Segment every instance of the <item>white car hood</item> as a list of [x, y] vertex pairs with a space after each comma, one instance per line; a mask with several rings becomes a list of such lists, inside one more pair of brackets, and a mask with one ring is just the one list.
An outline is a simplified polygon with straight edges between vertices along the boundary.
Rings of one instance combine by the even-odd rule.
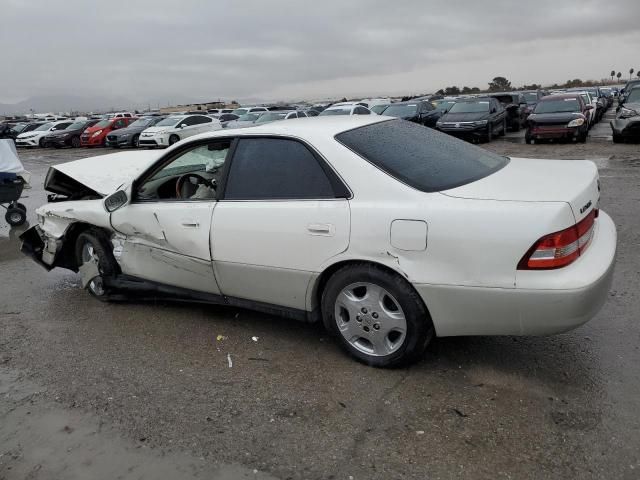
[[19, 134], [16, 138], [20, 139], [23, 138], [34, 138], [37, 136], [42, 136], [51, 133], [51, 131], [50, 130], [42, 131], [37, 131], [33, 130], [31, 131]]
[[167, 132], [170, 130], [175, 130], [175, 127], [169, 126], [165, 126], [167, 127], [150, 127], [146, 129], [141, 133], [143, 134], [150, 135], [154, 135], [160, 132]]
[[86, 158], [50, 167], [45, 183], [45, 190], [69, 196], [97, 193], [104, 196], [114, 192], [118, 187], [133, 180], [158, 159], [162, 152], [148, 151], [131, 151]]

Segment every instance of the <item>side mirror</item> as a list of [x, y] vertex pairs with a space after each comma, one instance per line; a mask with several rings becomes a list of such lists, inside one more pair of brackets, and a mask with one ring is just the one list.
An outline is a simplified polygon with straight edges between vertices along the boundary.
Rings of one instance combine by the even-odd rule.
[[594, 106], [593, 108], [593, 105], [588, 105], [584, 108], [587, 110], [593, 110]]
[[119, 190], [105, 198], [104, 203], [105, 209], [110, 213], [120, 208], [126, 204], [128, 200], [127, 194], [123, 190]]
[[186, 124], [182, 124], [178, 127], [181, 129], [185, 128], [186, 127], [188, 126]]

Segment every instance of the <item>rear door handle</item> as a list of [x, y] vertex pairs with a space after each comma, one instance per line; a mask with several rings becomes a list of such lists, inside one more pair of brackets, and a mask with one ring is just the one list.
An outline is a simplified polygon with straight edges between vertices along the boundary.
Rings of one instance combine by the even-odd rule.
[[307, 227], [308, 232], [312, 235], [317, 235], [332, 236], [334, 233], [334, 226], [331, 224], [308, 224]]

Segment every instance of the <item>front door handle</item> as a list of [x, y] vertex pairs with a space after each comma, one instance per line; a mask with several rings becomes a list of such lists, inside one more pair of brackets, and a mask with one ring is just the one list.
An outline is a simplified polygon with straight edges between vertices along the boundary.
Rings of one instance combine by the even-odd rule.
[[199, 227], [199, 223], [195, 221], [191, 220], [186, 220], [181, 222], [182, 227], [189, 228], [197, 228]]
[[308, 224], [307, 227], [308, 232], [312, 235], [319, 235], [332, 236], [334, 233], [334, 226], [331, 224]]

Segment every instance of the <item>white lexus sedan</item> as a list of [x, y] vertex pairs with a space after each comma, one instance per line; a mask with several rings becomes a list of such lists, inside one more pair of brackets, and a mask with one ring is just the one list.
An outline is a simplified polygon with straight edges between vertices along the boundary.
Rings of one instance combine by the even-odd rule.
[[287, 120], [243, 130], [226, 130], [195, 136], [164, 151], [124, 152], [52, 166], [45, 184], [54, 201], [37, 209], [39, 224], [22, 234], [22, 250], [46, 268], [63, 267], [80, 273], [82, 284], [98, 299], [165, 297], [246, 307], [305, 321], [322, 321], [351, 355], [372, 366], [394, 366], [418, 360], [434, 335], [544, 335], [567, 331], [586, 322], [598, 312], [608, 295], [616, 252], [616, 229], [610, 217], [598, 208], [600, 188], [596, 166], [591, 162], [505, 158], [414, 123], [373, 115]]

